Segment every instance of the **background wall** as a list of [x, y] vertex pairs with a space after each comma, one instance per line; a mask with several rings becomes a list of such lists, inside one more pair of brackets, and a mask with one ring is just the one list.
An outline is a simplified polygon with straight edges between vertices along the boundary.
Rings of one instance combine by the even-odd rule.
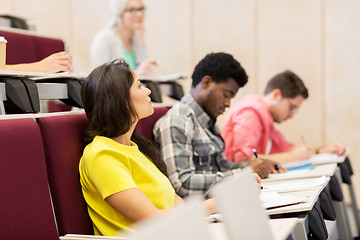
[[[150, 56], [158, 60], [159, 66], [155, 74], [168, 74], [178, 72], [185, 72], [190, 76], [195, 64], [208, 53], [214, 51], [225, 51], [234, 55], [246, 69], [250, 78], [246, 87], [240, 90], [234, 102], [250, 92], [261, 93], [268, 79], [280, 71], [287, 69], [293, 70], [303, 79], [310, 91], [310, 98], [305, 101], [294, 119], [278, 126], [292, 142], [299, 143], [302, 135], [307, 143], [316, 146], [324, 145], [336, 141], [340, 141], [351, 148], [351, 158], [355, 172], [355, 187], [360, 190], [360, 149], [356, 147], [358, 143], [360, 112], [359, 76], [360, 70], [360, 0], [299, 0], [295, 1], [281, 0], [174, 0], [170, 1], [156, 0], [144, 0], [147, 7], [146, 18], [146, 38]], [[104, 26], [108, 18], [108, 3], [104, 0], [0, 0], [2, 13], [9, 13], [25, 17], [35, 26], [38, 33], [62, 38], [68, 42], [68, 47], [74, 58], [74, 71], [89, 73], [89, 48], [94, 35]], [[186, 92], [190, 86], [190, 79], [183, 82]], [[219, 118], [220, 126], [224, 117]]]

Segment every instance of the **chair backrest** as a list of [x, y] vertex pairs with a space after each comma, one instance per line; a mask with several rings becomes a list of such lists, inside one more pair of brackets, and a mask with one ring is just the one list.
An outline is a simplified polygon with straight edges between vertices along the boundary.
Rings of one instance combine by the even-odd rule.
[[33, 38], [34, 44], [37, 54], [38, 61], [39, 60], [41, 60], [46, 57], [54, 53], [64, 51], [64, 42], [60, 39], [41, 36], [35, 36], [34, 34]]
[[148, 117], [145, 118], [140, 120], [136, 128], [137, 133], [138, 133], [144, 137], [149, 140], [154, 141], [153, 128], [158, 119], [160, 118], [167, 113], [167, 111], [172, 107], [168, 106], [164, 106], [166, 107], [154, 107], [154, 113]]
[[93, 227], [87, 211], [87, 206], [82, 194], [78, 169], [79, 161], [82, 155], [83, 148], [82, 143], [82, 138], [85, 130], [88, 124], [85, 114], [75, 114], [73, 115], [66, 115], [46, 117], [42, 117], [38, 118], [38, 122], [44, 142], [44, 148], [49, 178], [49, 182], [58, 229], [60, 236], [67, 234], [93, 234]]
[[38, 61], [37, 55], [32, 36], [16, 32], [4, 31], [0, 30], [0, 35], [5, 37], [7, 41], [6, 52], [6, 64], [11, 64], [28, 63]]
[[0, 120], [0, 190], [1, 194], [0, 203], [0, 229], [1, 239], [13, 240], [32, 239], [58, 239], [58, 234], [54, 217], [48, 185], [48, 179], [47, 174], [41, 134], [38, 126], [33, 119], [15, 119], [10, 120]]
[[7, 41], [6, 54], [6, 63], [10, 64], [29, 63], [39, 61], [48, 56], [54, 53], [59, 52], [64, 50], [64, 43], [61, 39], [43, 36], [37, 35], [30, 31], [22, 30], [15, 30], [11, 29], [7, 30], [0, 29], [0, 36], [4, 36]]

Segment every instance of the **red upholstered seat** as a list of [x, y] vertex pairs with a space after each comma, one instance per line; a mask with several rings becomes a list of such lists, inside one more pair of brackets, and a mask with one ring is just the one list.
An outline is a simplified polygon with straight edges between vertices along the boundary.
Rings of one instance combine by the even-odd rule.
[[40, 36], [33, 36], [34, 45], [37, 53], [37, 58], [40, 60], [54, 53], [64, 51], [64, 43], [61, 39], [51, 38]]
[[34, 41], [32, 35], [23, 34], [15, 32], [4, 31], [0, 30], [0, 36], [4, 36], [7, 41], [6, 52], [6, 64], [11, 64], [28, 63], [38, 61], [37, 53], [34, 45]]
[[153, 128], [158, 119], [165, 115], [167, 111], [172, 107], [168, 106], [170, 107], [165, 106], [167, 107], [154, 107], [154, 113], [148, 117], [140, 120], [136, 128], [137, 133], [149, 140], [154, 141]]
[[64, 44], [61, 39], [46, 37], [35, 35], [33, 33], [24, 31], [10, 31], [0, 30], [0, 36], [4, 36], [7, 41], [6, 56], [6, 64], [12, 64], [27, 63], [39, 61], [48, 56], [54, 53], [59, 52], [64, 50]]
[[34, 239], [43, 240], [47, 240], [58, 239], [58, 235], [52, 208], [48, 185], [47, 173], [43, 148], [43, 144], [39, 127], [33, 119], [17, 119], [15, 120], [0, 120], [0, 191], [1, 195], [0, 200], [0, 238], [10, 240]]
[[48, 101], [48, 108], [47, 112], [51, 113], [54, 112], [59, 112], [70, 111], [72, 108], [72, 106], [56, 101]]
[[44, 142], [44, 148], [48, 171], [50, 188], [52, 196], [54, 208], [60, 236], [71, 233], [75, 234], [93, 234], [92, 224], [87, 211], [86, 203], [83, 197], [79, 178], [78, 167], [79, 161], [82, 155], [83, 148], [82, 143], [82, 136], [88, 124], [85, 114], [76, 114], [72, 115], [68, 115], [45, 117], [40, 117], [38, 120]]

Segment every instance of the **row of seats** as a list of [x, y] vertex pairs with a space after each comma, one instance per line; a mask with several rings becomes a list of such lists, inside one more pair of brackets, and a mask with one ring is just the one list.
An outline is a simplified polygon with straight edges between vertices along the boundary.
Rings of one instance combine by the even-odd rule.
[[[61, 236], [68, 234], [93, 234], [93, 229], [82, 194], [79, 180], [78, 165], [83, 149], [82, 136], [88, 125], [87, 117], [83, 114], [73, 114], [39, 117], [35, 119], [29, 118], [0, 120], [0, 150], [1, 154], [0, 167], [0, 191], [3, 195], [0, 199], [0, 214], [1, 238], [11, 240], [31, 239], [48, 240], [57, 239]], [[169, 109], [165, 107], [156, 108], [153, 115], [141, 121], [138, 127], [139, 133], [151, 139], [153, 126], [157, 119], [163, 115]]]
[[[6, 64], [15, 64], [37, 62], [50, 55], [57, 52], [64, 51], [64, 43], [62, 39], [39, 35], [31, 31], [22, 30], [4, 27], [0, 27], [0, 36], [4, 36], [7, 41], [6, 52]], [[38, 112], [40, 109], [38, 94], [34, 82], [23, 78], [22, 82], [27, 81], [26, 86], [18, 80], [12, 83], [11, 84], [12, 79], [7, 80], [7, 77], [3, 76], [0, 80], [0, 82], [6, 82], [7, 96], [8, 100], [5, 103], [6, 112], [11, 113]], [[71, 108], [72, 102], [66, 102], [66, 104], [52, 101], [49, 101], [48, 110], [50, 112], [69, 111]], [[30, 93], [28, 97], [27, 90]], [[29, 103], [31, 100], [32, 104]], [[28, 98], [29, 100], [24, 100]]]

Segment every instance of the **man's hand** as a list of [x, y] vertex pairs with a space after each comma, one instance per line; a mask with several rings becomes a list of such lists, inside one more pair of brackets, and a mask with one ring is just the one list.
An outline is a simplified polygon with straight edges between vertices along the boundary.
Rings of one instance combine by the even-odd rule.
[[341, 155], [345, 153], [346, 147], [340, 143], [334, 143], [332, 144], [318, 149], [318, 153], [338, 153], [336, 154]]
[[304, 144], [305, 145], [296, 146], [291, 149], [289, 153], [291, 154], [291, 159], [289, 160], [293, 161], [300, 160], [304, 160], [310, 158], [314, 152], [314, 149], [311, 147]]
[[252, 167], [254, 172], [258, 174], [261, 178], [262, 179], [267, 178], [270, 173], [274, 173], [275, 174], [279, 172], [286, 172], [286, 170], [278, 163], [267, 159], [257, 158], [253, 158], [251, 159], [250, 159], [247, 166], [248, 166]]

